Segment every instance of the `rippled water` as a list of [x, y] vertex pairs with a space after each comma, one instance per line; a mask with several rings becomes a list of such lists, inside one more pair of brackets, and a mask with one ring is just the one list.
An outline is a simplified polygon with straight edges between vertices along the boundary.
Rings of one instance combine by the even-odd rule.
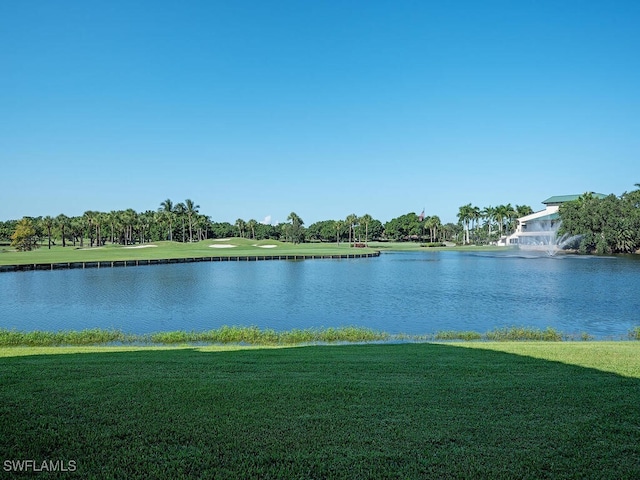
[[24, 330], [56, 330], [101, 327], [139, 333], [174, 330], [206, 330], [228, 324], [278, 329], [356, 325], [394, 333], [427, 334], [443, 330], [471, 330], [482, 332], [504, 326], [554, 327], [566, 333], [586, 332], [599, 338], [626, 335], [631, 328], [640, 325], [640, 260], [636, 256], [620, 257], [541, 256], [511, 251], [502, 253], [438, 252], [386, 253], [371, 259], [197, 263], [121, 268], [17, 272], [0, 274], [0, 327]]

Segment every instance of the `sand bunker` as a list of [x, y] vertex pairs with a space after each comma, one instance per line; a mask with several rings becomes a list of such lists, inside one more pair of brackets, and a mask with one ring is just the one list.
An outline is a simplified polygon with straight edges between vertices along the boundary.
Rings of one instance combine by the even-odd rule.
[[229, 238], [223, 238], [219, 239], [213, 239], [211, 240], [217, 242], [224, 241], [228, 241], [232, 239]]
[[237, 245], [223, 244], [218, 244], [214, 245], [209, 245], [209, 247], [214, 248], [235, 248], [236, 246]]
[[157, 245], [139, 245], [135, 246], [126, 246], [122, 248], [125, 248], [133, 249], [146, 248], [157, 247]]
[[265, 245], [253, 245], [259, 248], [275, 248], [278, 246], [276, 245], [269, 244]]

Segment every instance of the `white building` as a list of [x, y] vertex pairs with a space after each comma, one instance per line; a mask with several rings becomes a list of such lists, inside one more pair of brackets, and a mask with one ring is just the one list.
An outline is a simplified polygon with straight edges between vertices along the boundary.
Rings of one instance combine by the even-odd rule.
[[[556, 232], [560, 223], [559, 206], [564, 203], [576, 200], [583, 195], [566, 195], [562, 196], [553, 196], [542, 202], [545, 206], [545, 209], [517, 219], [517, 227], [515, 232], [508, 236], [504, 236], [498, 241], [498, 245], [506, 246], [525, 245], [535, 246], [536, 245], [549, 245], [555, 238]], [[595, 198], [605, 198], [606, 194], [592, 193]]]

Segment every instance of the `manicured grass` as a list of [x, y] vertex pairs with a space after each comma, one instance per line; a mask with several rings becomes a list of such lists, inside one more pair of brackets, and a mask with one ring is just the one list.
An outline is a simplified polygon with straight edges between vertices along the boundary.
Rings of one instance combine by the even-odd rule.
[[[283, 255], [340, 255], [375, 252], [373, 248], [351, 248], [348, 244], [322, 243], [316, 243], [294, 244], [271, 240], [256, 241], [248, 239], [234, 238], [221, 241], [209, 240], [192, 243], [169, 242], [165, 241], [148, 244], [131, 246], [111, 245], [90, 248], [86, 246], [82, 249], [70, 246], [64, 247], [56, 245], [50, 249], [44, 247], [28, 252], [6, 251], [0, 253], [0, 265], [105, 261], [136, 260], [179, 258], [224, 256], [260, 256]], [[222, 245], [235, 245], [231, 248], [214, 248]], [[264, 245], [276, 245], [271, 248], [265, 248]]]
[[362, 345], [216, 351], [212, 347], [108, 352], [98, 346], [96, 353], [53, 355], [48, 351], [65, 352], [66, 348], [38, 350], [39, 355], [0, 358], [0, 449], [3, 459], [21, 459], [74, 461], [77, 471], [58, 475], [80, 478], [300, 478], [640, 478], [640, 344], [635, 342], [519, 343], [431, 344]]

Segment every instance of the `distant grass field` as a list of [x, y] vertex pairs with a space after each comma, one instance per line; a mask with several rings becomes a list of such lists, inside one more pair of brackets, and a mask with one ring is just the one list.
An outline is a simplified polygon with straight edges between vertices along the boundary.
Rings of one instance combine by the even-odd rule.
[[[322, 243], [314, 243], [294, 244], [271, 240], [260, 241], [238, 238], [220, 240], [209, 240], [191, 243], [171, 242], [165, 241], [133, 246], [109, 245], [101, 247], [87, 247], [82, 248], [70, 246], [64, 247], [57, 245], [49, 249], [45, 246], [29, 252], [18, 252], [10, 249], [0, 252], [0, 265], [105, 261], [135, 260], [223, 256], [259, 256], [282, 255], [341, 255], [359, 253], [370, 253], [376, 250], [372, 248], [351, 248], [348, 244]], [[233, 247], [220, 248], [231, 244]]]
[[561, 479], [640, 478], [640, 343], [633, 342], [511, 343], [362, 345], [228, 350], [215, 347], [169, 349], [78, 347], [0, 349], [0, 375], [0, 448], [3, 474], [9, 476], [29, 458], [39, 466], [46, 460], [74, 466], [74, 471], [49, 475], [53, 477], [94, 478], [351, 478], [468, 478]]

